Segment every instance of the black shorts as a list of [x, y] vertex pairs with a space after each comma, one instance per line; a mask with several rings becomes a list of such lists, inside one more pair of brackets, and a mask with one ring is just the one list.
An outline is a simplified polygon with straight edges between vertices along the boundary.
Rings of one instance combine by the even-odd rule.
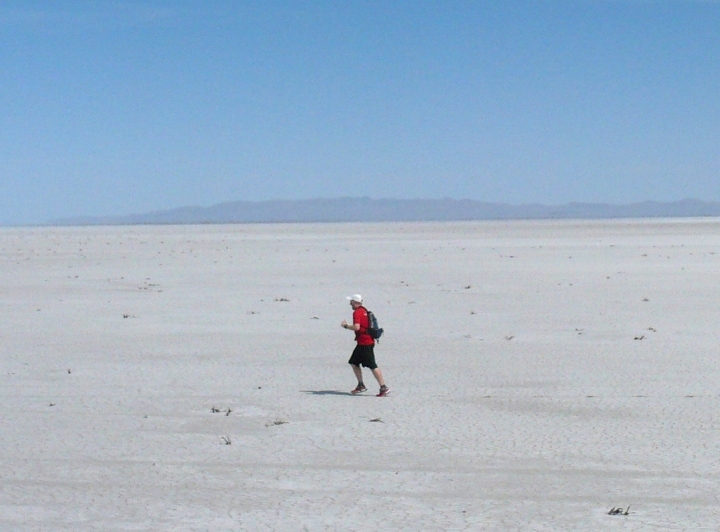
[[357, 345], [352, 354], [348, 362], [350, 365], [359, 366], [361, 365], [372, 370], [377, 368], [374, 355], [374, 345]]

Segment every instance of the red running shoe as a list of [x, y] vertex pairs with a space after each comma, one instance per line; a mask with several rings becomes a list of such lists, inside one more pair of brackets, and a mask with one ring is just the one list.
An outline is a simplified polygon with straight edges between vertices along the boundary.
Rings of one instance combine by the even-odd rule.
[[350, 393], [354, 395], [362, 393], [368, 390], [367, 389], [363, 384], [358, 384], [358, 386], [350, 392]]
[[375, 396], [379, 397], [383, 397], [387, 396], [390, 392], [389, 388], [387, 386], [383, 385], [384, 386], [381, 386], [379, 393]]

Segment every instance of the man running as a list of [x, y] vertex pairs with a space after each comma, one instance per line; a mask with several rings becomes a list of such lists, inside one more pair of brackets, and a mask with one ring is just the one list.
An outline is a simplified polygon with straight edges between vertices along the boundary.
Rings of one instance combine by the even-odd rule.
[[367, 311], [362, 305], [363, 299], [359, 293], [354, 295], [347, 297], [353, 310], [353, 324], [351, 325], [344, 320], [341, 322], [341, 326], [346, 329], [351, 330], [355, 333], [356, 346], [349, 361], [358, 382], [357, 387], [350, 392], [353, 394], [359, 394], [367, 390], [363, 382], [361, 365], [371, 370], [380, 387], [377, 397], [384, 397], [388, 395], [390, 391], [386, 385], [381, 371], [377, 366], [374, 355], [374, 349], [375, 341], [367, 332], [369, 325], [369, 321]]

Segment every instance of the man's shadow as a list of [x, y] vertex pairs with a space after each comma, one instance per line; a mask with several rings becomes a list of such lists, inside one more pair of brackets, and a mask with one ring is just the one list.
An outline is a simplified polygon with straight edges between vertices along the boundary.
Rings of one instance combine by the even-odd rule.
[[348, 396], [352, 396], [353, 394], [346, 392], [335, 390], [303, 390], [302, 393], [323, 396], [327, 395]]

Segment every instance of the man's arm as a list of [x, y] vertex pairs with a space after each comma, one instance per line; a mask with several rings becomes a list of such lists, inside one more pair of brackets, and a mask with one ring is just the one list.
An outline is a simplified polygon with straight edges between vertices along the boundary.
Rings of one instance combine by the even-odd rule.
[[348, 324], [344, 319], [341, 324], [342, 327], [349, 330], [356, 332], [360, 330], [360, 324], [356, 323], [352, 325]]

